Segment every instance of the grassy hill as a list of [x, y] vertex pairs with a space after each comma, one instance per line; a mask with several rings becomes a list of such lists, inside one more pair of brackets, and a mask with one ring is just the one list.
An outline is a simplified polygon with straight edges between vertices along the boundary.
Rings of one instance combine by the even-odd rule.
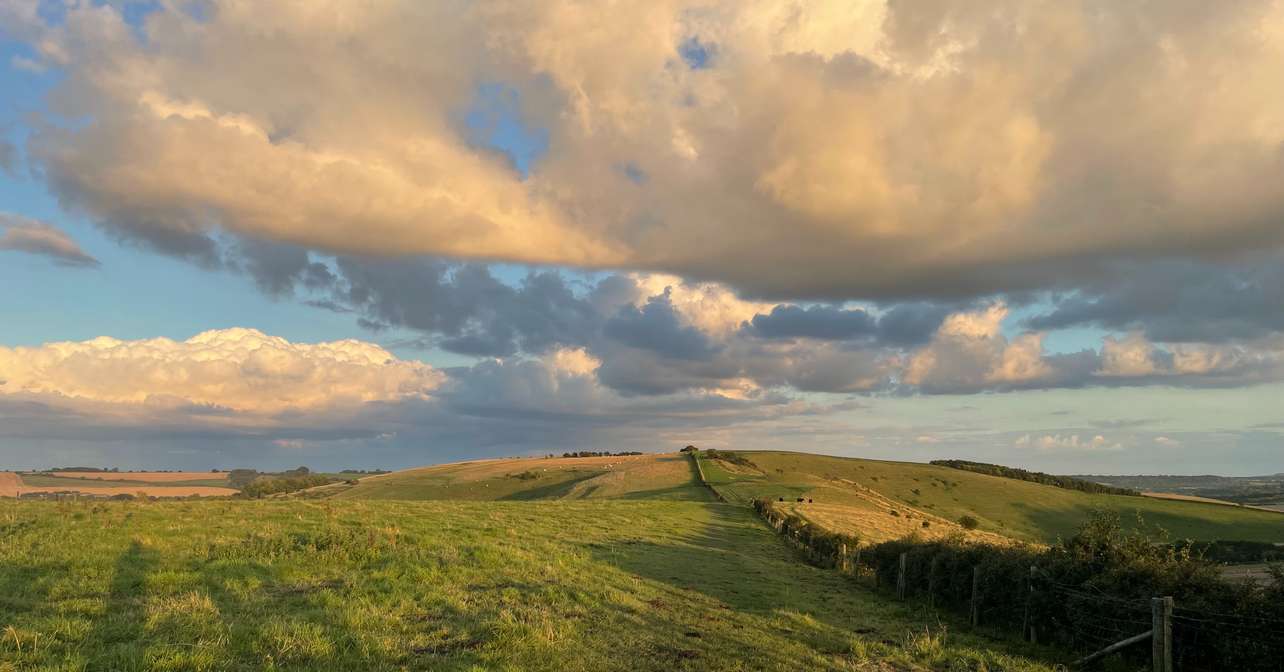
[[559, 499], [657, 499], [687, 501], [712, 501], [712, 494], [699, 483], [691, 461], [683, 454], [649, 454], [634, 456], [575, 458], [538, 458], [487, 460], [434, 466], [362, 478], [355, 485], [337, 484], [312, 490], [308, 495], [350, 499], [440, 500], [505, 501]]
[[[739, 452], [752, 466], [707, 458], [702, 461], [707, 479], [729, 501], [746, 503], [757, 495], [791, 500], [802, 495], [827, 508], [831, 527], [841, 528], [845, 512], [853, 528], [898, 518], [895, 536], [920, 527], [926, 519], [938, 530], [967, 514], [979, 520], [981, 530], [1029, 541], [1048, 542], [1072, 534], [1093, 509], [1118, 511], [1126, 523], [1136, 526], [1139, 514], [1147, 528], [1162, 527], [1175, 539], [1190, 538], [1200, 540], [1229, 539], [1284, 543], [1284, 514], [1205, 503], [1122, 496], [1089, 494], [1045, 485], [926, 464], [881, 461], [784, 452]], [[822, 507], [807, 504], [799, 508], [805, 513], [810, 506], [815, 515], [826, 515]], [[887, 513], [896, 508], [898, 517]]]
[[1043, 671], [1052, 667], [1020, 656], [1047, 652], [964, 632], [960, 624], [880, 597], [837, 573], [807, 566], [745, 507], [716, 503], [660, 501], [448, 502], [296, 500], [121, 503], [9, 501], [0, 516], [0, 670], [557, 670], [782, 670], [993, 669]]

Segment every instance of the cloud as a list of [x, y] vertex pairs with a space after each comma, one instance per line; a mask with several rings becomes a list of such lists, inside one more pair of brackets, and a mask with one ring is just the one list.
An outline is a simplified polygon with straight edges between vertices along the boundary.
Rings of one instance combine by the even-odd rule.
[[104, 337], [82, 342], [51, 343], [37, 347], [0, 348], [0, 396], [16, 395], [48, 401], [63, 398], [86, 403], [178, 410], [214, 416], [232, 414], [267, 416], [289, 412], [349, 407], [426, 396], [444, 380], [442, 374], [422, 363], [399, 360], [378, 346], [353, 340], [313, 344], [292, 343], [255, 330], [238, 328], [204, 332], [182, 342], [163, 338], [127, 341]]
[[61, 265], [75, 267], [96, 267], [100, 265], [99, 261], [82, 250], [77, 243], [61, 230], [49, 224], [17, 215], [0, 212], [0, 250], [19, 251], [49, 257]]
[[1180, 441], [1164, 436], [1158, 436], [1154, 438], [1154, 443], [1161, 446], [1170, 448], [1179, 447], [1182, 445]]
[[[680, 1], [570, 10], [560, 2], [473, 2], [462, 10], [402, 0], [336, 21], [323, 2], [249, 9], [230, 1], [211, 3], [200, 19], [162, 6], [135, 32], [109, 3], [72, 6], [55, 26], [20, 2], [6, 12], [12, 33], [65, 73], [55, 91], [59, 113], [84, 124], [35, 123], [25, 151], [63, 200], [120, 236], [144, 241], [161, 251], [211, 263], [221, 235], [285, 244], [342, 256], [419, 255], [651, 270], [722, 282], [755, 297], [838, 300], [985, 296], [993, 292], [1086, 286], [1110, 267], [1163, 259], [1209, 261], [1281, 246], [1284, 98], [1276, 86], [1284, 59], [1284, 8], [1275, 3], [1206, 3], [1200, 6], [1002, 3], [1001, 10], [928, 3], [829, 3], [800, 10], [792, 0], [699, 4]], [[505, 153], [474, 138], [463, 119], [489, 85], [512, 91], [515, 125], [547, 136], [547, 148], [523, 173]]]
[[872, 335], [876, 331], [877, 321], [862, 309], [846, 309], [823, 306], [802, 307], [794, 305], [776, 305], [767, 315], [759, 314], [754, 316], [748, 325], [756, 335], [767, 338], [812, 338], [830, 340], [844, 340]]
[[1102, 435], [1098, 435], [1082, 438], [1077, 434], [1066, 435], [1056, 434], [1032, 437], [1031, 435], [1024, 435], [1018, 438], [1014, 445], [1019, 448], [1032, 446], [1045, 451], [1065, 450], [1070, 451], [1118, 451], [1123, 450], [1123, 445], [1118, 442], [1111, 442]]
[[930, 391], [942, 392], [1052, 384], [1057, 374], [1051, 360], [1044, 356], [1041, 333], [1027, 333], [1010, 340], [1001, 333], [1002, 322], [1008, 316], [1008, 307], [1002, 303], [994, 303], [984, 309], [954, 313], [946, 318], [931, 341], [911, 355], [902, 377], [905, 383]]
[[1157, 262], [1126, 267], [1114, 266], [1076, 291], [1054, 297], [1048, 309], [1026, 320], [1025, 325], [1036, 331], [1088, 326], [1117, 331], [1140, 331], [1149, 339], [1160, 342], [1221, 341], [1258, 338], [1284, 330], [1284, 260], [1276, 253], [1262, 258], [1243, 260], [1236, 264], [1225, 263]]

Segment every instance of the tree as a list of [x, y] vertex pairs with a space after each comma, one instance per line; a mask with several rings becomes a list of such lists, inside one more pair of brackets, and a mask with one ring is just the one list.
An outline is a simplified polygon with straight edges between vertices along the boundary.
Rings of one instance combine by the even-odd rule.
[[681, 449], [680, 452], [687, 453], [692, 453], [697, 452], [700, 450], [693, 445], [688, 445]]

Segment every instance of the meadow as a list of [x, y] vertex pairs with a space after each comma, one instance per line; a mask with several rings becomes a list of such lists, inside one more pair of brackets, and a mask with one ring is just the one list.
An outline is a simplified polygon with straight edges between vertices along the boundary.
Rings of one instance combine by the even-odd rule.
[[1162, 537], [1161, 530], [1173, 539], [1215, 540], [1229, 539], [1275, 543], [1284, 541], [1284, 516], [1275, 512], [1200, 502], [1089, 493], [927, 464], [882, 461], [785, 452], [735, 452], [752, 463], [752, 468], [716, 459], [701, 459], [707, 479], [728, 501], [748, 504], [755, 497], [795, 499], [803, 496], [822, 506], [839, 507], [826, 512], [831, 526], [842, 527], [841, 511], [848, 510], [851, 529], [867, 527], [870, 513], [896, 509], [903, 521], [906, 513], [924, 519], [954, 522], [967, 515], [976, 519], [979, 530], [1029, 542], [1050, 543], [1072, 535], [1094, 510], [1118, 512], [1128, 529], [1142, 529]]
[[299, 500], [282, 501], [5, 502], [0, 514], [0, 670], [846, 670], [929, 669], [1050, 670], [1051, 652], [966, 631], [958, 623], [870, 592], [844, 575], [807, 566], [746, 507], [719, 503], [668, 501], [424, 502]]

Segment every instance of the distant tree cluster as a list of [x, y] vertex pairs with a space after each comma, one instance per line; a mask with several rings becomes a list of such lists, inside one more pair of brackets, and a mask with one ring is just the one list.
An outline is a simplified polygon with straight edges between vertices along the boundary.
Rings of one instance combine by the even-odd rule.
[[104, 473], [119, 473], [119, 468], [78, 467], [76, 466], [71, 467], [58, 467], [47, 470], [50, 472], [81, 472]]
[[744, 456], [734, 452], [723, 451], [719, 451], [715, 449], [708, 449], [702, 453], [706, 458], [721, 460], [733, 464], [750, 468], [757, 468], [756, 464]]
[[358, 469], [344, 469], [338, 473], [345, 474], [379, 475], [390, 473], [388, 470], [374, 469], [370, 470]]
[[579, 451], [577, 452], [566, 452], [561, 455], [564, 458], [603, 457], [632, 456], [644, 455], [642, 452], [619, 452], [615, 453], [607, 452]]
[[1067, 476], [1061, 476], [992, 464], [962, 460], [933, 460], [930, 464], [978, 473], [1026, 481], [1094, 494], [1107, 494], [1131, 496], [1140, 496], [1140, 493], [1134, 490], [1105, 485]]
[[699, 452], [699, 448], [693, 445], [687, 445], [679, 451], [685, 453], [690, 453]]
[[251, 498], [260, 498], [267, 495], [294, 492], [331, 483], [332, 479], [325, 476], [313, 474], [282, 477], [261, 477], [241, 488], [242, 495]]

